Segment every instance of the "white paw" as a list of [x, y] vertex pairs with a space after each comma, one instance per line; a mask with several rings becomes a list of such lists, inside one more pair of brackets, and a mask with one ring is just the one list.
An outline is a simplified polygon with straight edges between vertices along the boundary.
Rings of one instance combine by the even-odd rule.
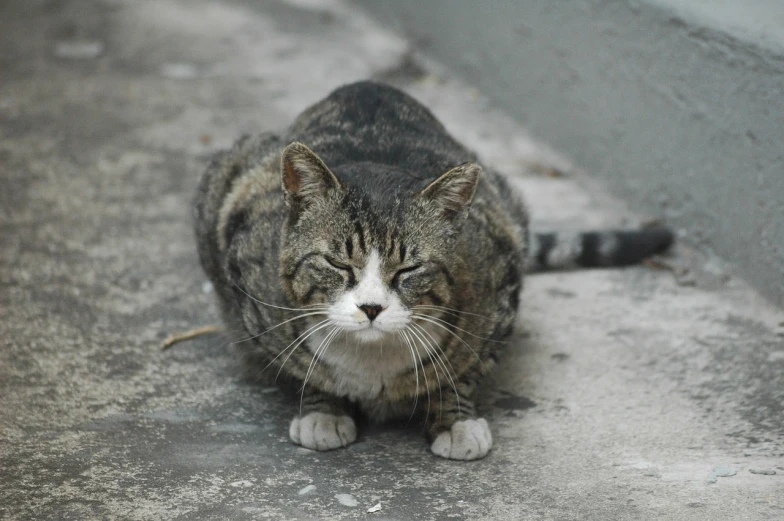
[[448, 459], [461, 460], [473, 460], [480, 459], [486, 456], [492, 447], [492, 436], [488, 425], [485, 419], [457, 421], [450, 430], [440, 433], [430, 447], [434, 454]]
[[332, 414], [319, 412], [313, 412], [301, 417], [296, 417], [292, 420], [289, 432], [291, 440], [295, 443], [309, 449], [325, 451], [347, 446], [356, 440], [357, 434], [355, 422], [352, 418], [346, 415], [338, 416]]

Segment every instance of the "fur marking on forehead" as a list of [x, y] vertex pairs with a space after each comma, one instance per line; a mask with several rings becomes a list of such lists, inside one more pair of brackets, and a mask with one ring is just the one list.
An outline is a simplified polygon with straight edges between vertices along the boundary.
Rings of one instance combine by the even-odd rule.
[[384, 284], [381, 275], [381, 268], [382, 260], [377, 250], [373, 248], [367, 258], [367, 262], [363, 269], [361, 277], [353, 293], [358, 304], [375, 304], [385, 306], [389, 299], [389, 291]]

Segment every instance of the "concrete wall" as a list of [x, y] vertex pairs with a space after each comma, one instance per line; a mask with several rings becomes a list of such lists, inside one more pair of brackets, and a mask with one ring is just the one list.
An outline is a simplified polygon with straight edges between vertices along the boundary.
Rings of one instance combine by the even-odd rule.
[[784, 304], [784, 3], [779, 0], [730, 1], [680, 0], [587, 0], [564, 2], [541, 0], [483, 2], [464, 0], [359, 0], [386, 23], [395, 24], [434, 56], [459, 72], [513, 114], [535, 134], [569, 156], [590, 173], [600, 176], [611, 190], [650, 213], [667, 215], [669, 222], [687, 231], [691, 241], [711, 248], [737, 266], [739, 273], [779, 304]]

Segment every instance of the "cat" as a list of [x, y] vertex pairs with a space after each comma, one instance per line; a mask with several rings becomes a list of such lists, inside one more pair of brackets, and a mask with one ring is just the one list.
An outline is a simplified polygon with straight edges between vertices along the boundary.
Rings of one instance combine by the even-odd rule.
[[492, 369], [515, 324], [524, 272], [551, 268], [627, 265], [667, 249], [674, 237], [665, 227], [637, 231], [588, 233], [566, 239], [556, 234], [532, 234], [529, 248], [528, 210], [502, 175], [479, 165], [476, 156], [450, 136], [428, 109], [402, 91], [380, 83], [365, 81], [343, 86], [303, 112], [285, 133], [242, 137], [231, 150], [217, 154], [202, 177], [193, 209], [200, 261], [213, 284], [224, 322], [255, 378], [268, 374], [284, 387], [298, 392], [299, 405], [289, 426], [290, 440], [304, 447], [322, 451], [347, 446], [358, 438], [355, 419], [359, 413], [378, 421], [421, 414], [432, 453], [448, 459], [469, 460], [484, 458], [494, 445], [487, 421], [479, 417], [471, 397], [482, 378]]

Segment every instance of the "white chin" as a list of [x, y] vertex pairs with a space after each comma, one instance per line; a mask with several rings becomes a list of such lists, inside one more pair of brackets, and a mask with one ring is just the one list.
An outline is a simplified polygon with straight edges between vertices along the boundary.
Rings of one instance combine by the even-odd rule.
[[365, 342], [372, 342], [377, 341], [381, 339], [387, 335], [387, 333], [377, 328], [371, 327], [366, 329], [358, 330], [353, 332], [354, 336], [358, 339]]

